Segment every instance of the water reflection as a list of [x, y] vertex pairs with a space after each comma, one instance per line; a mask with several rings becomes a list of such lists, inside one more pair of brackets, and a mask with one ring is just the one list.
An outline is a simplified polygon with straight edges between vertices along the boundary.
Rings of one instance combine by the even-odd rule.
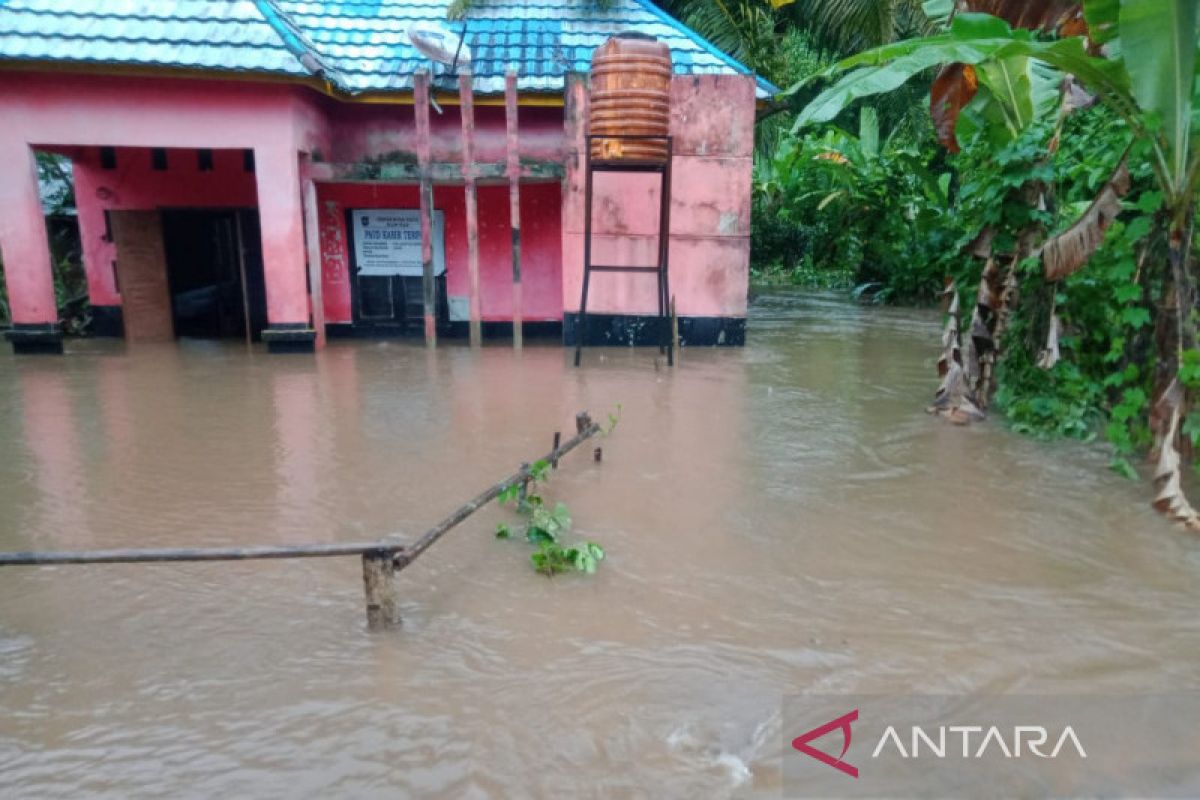
[[323, 518], [319, 511], [325, 489], [323, 478], [324, 465], [330, 463], [328, 427], [320, 411], [321, 375], [313, 361], [306, 359], [281, 365], [270, 374], [274, 414], [275, 496], [278, 509], [276, 535], [280, 540], [297, 544], [306, 541], [326, 541], [332, 532], [315, 530], [312, 521]]
[[37, 492], [35, 503], [24, 506], [28, 516], [15, 520], [23, 546], [32, 549], [83, 548], [92, 543], [92, 533], [85, 521], [89, 505], [79, 430], [74, 405], [75, 399], [69, 385], [71, 374], [56, 368], [55, 363], [20, 363], [17, 372], [20, 402], [20, 425], [28, 458], [29, 473]]

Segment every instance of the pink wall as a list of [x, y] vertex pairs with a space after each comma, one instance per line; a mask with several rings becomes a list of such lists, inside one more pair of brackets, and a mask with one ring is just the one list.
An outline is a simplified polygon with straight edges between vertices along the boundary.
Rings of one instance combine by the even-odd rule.
[[[346, 323], [352, 320], [350, 282], [350, 254], [345, 210], [361, 208], [419, 208], [417, 186], [388, 184], [318, 184], [325, 321]], [[533, 183], [521, 186], [522, 282], [524, 320], [530, 321], [556, 321], [562, 319], [560, 195], [559, 184]], [[510, 320], [512, 315], [511, 245], [507, 186], [479, 186], [478, 191], [482, 316], [485, 321]], [[464, 188], [460, 186], [435, 186], [434, 201], [436, 209], [444, 211], [447, 290], [451, 296], [466, 296], [468, 291]]]
[[[118, 303], [111, 267], [112, 247], [102, 241], [104, 208], [259, 205], [270, 323], [310, 323], [303, 198], [309, 159], [344, 164], [363, 160], [410, 161], [415, 148], [412, 105], [354, 104], [335, 101], [304, 87], [273, 83], [9, 72], [0, 89], [0, 235], [14, 316], [18, 322], [53, 321], [55, 314], [44, 228], [32, 168], [31, 146], [77, 151], [80, 219], [93, 303]], [[671, 282], [681, 316], [745, 316], [748, 279], [750, 176], [755, 104], [753, 79], [746, 76], [679, 76], [673, 80], [671, 129], [675, 142], [671, 237]], [[522, 159], [569, 165], [564, 184], [526, 184], [522, 189], [522, 242], [525, 319], [555, 320], [578, 307], [582, 272], [582, 129], [566, 131], [561, 108], [521, 107], [520, 149]], [[344, 220], [346, 208], [418, 207], [415, 185], [328, 182], [316, 186], [318, 236], [314, 237], [322, 274], [312, 293], [329, 322], [349, 322], [349, 253]], [[641, 176], [599, 179], [596, 198], [596, 257], [618, 263], [652, 264], [658, 191]], [[482, 185], [479, 190], [483, 319], [503, 320], [511, 314], [511, 265], [506, 187]], [[652, 277], [600, 275], [593, 284], [591, 311], [652, 314], [656, 306]], [[449, 294], [467, 295], [462, 186], [438, 186], [434, 203], [445, 211]], [[488, 163], [504, 161], [504, 119], [501, 107], [478, 106], [476, 112], [478, 158]], [[432, 114], [434, 161], [457, 162], [462, 143], [457, 106], [446, 106], [443, 114]], [[121, 147], [117, 171], [97, 168], [98, 146]], [[148, 147], [171, 147], [167, 173], [150, 170]], [[216, 171], [199, 173], [193, 152], [198, 148], [215, 150]], [[252, 176], [240, 170], [241, 149], [255, 151], [257, 170]]]
[[[331, 141], [320, 98], [308, 89], [284, 84], [12, 72], [0, 86], [0, 178], [0, 249], [4, 253], [10, 298], [15, 320], [32, 322], [51, 321], [55, 318], [44, 229], [34, 187], [30, 189], [27, 152], [32, 145], [54, 149], [96, 146], [253, 149], [256, 155], [255, 187], [259, 202], [269, 321], [274, 323], [310, 321], [300, 209], [299, 154], [317, 149], [328, 153]], [[111, 277], [106, 285], [99, 265], [96, 279], [102, 297], [112, 300]]]
[[[753, 78], [747, 75], [675, 76], [671, 89], [671, 131], [673, 142], [670, 262], [670, 287], [680, 316], [745, 316], [748, 286], [750, 201], [755, 102]], [[620, 265], [655, 265], [659, 207], [659, 175], [597, 175], [593, 203], [593, 262]], [[578, 311], [582, 285], [584, 213], [583, 130], [570, 131], [567, 186], [563, 212], [563, 301], [567, 311]], [[589, 293], [589, 311], [613, 313], [657, 313], [656, 281], [653, 276], [594, 274]], [[586, 116], [586, 101], [580, 111]]]
[[[334, 144], [326, 159], [335, 162], [352, 162], [363, 158], [398, 153], [415, 155], [416, 150], [414, 113], [411, 105], [338, 105], [332, 125]], [[561, 163], [564, 155], [563, 110], [556, 107], [520, 107], [518, 113], [520, 125], [519, 151], [521, 158]], [[504, 108], [475, 104], [476, 159], [481, 162], [502, 163], [506, 157]], [[432, 161], [461, 163], [463, 137], [458, 106], [444, 105], [442, 115], [432, 110], [430, 116]]]
[[[50, 254], [39, 192], [34, 153], [24, 141], [5, 133], [6, 124], [0, 124], [0, 254], [5, 266], [5, 279], [12, 320], [16, 324], [58, 323], [55, 294], [50, 266]], [[0, 119], [7, 121], [5, 114], [0, 110]]]
[[112, 263], [117, 257], [115, 245], [104, 240], [106, 230], [104, 214], [106, 210], [146, 210], [164, 207], [253, 207], [257, 205], [255, 174], [244, 170], [242, 150], [218, 150], [213, 153], [213, 171], [199, 171], [196, 150], [168, 149], [168, 170], [152, 170], [150, 150], [142, 148], [116, 148], [117, 167], [111, 170], [101, 168], [98, 147], [82, 148], [73, 158], [79, 227], [91, 301], [94, 305], [120, 305], [121, 299], [116, 287]]

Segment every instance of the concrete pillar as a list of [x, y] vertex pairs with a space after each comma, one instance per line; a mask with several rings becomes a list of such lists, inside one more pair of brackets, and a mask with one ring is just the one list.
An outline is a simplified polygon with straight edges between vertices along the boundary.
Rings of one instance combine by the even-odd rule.
[[262, 253], [267, 300], [268, 328], [262, 333], [270, 352], [314, 352], [315, 332], [310, 322], [306, 264], [306, 242], [304, 232], [299, 163], [299, 154], [293, 147], [255, 147], [255, 168], [262, 243]]
[[59, 326], [47, 234], [38, 188], [36, 162], [32, 148], [20, 141], [0, 138], [0, 248], [13, 326], [6, 334], [16, 353], [62, 353], [62, 335]]

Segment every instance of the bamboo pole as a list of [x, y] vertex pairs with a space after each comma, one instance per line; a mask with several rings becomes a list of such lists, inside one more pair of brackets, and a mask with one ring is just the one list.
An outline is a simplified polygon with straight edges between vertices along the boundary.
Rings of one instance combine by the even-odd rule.
[[416, 144], [419, 176], [419, 198], [421, 229], [424, 335], [427, 346], [436, 348], [436, 282], [434, 272], [433, 243], [433, 221], [434, 207], [431, 168], [431, 139], [429, 109], [429, 71], [422, 69], [414, 74], [414, 106], [417, 140]]
[[523, 307], [521, 265], [520, 198], [520, 181], [517, 73], [513, 68], [506, 72], [505, 90], [507, 160], [507, 172], [509, 184], [513, 295], [512, 326], [514, 347], [520, 349], [523, 345]]
[[186, 548], [140, 548], [79, 551], [17, 552], [0, 553], [0, 566], [180, 562], [203, 561], [227, 561], [269, 559], [327, 557], [357, 555], [377, 549], [382, 545], [379, 541], [281, 546]]
[[[402, 548], [396, 555], [397, 568], [402, 568], [416, 558], [445, 533], [496, 497], [507, 487], [516, 483], [527, 481], [530, 476], [530, 468], [523, 465], [520, 469], [489, 487], [455, 511], [455, 512], [428, 530], [413, 544]], [[600, 432], [600, 428], [585, 411], [576, 416], [577, 434], [559, 447], [539, 459], [553, 463], [588, 439]]]
[[469, 302], [469, 333], [471, 347], [479, 347], [482, 343], [481, 314], [481, 296], [479, 266], [479, 243], [475, 151], [475, 126], [473, 108], [473, 88], [472, 73], [465, 69], [459, 77], [461, 125], [463, 134], [462, 167], [465, 189], [465, 209], [468, 252]]

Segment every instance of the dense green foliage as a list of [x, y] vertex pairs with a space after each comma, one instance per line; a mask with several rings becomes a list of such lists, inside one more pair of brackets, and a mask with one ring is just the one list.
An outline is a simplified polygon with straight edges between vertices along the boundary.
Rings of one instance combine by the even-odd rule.
[[[547, 461], [541, 460], [531, 465], [528, 471], [528, 480], [511, 484], [502, 491], [498, 498], [501, 504], [514, 504], [523, 521], [520, 537], [536, 548], [530, 555], [530, 561], [536, 572], [550, 577], [563, 572], [575, 571], [588, 574], [594, 573], [598, 565], [605, 557], [605, 551], [597, 543], [589, 541], [566, 543], [563, 538], [571, 529], [572, 517], [566, 505], [560, 502], [551, 507], [537, 490], [538, 485], [545, 482], [551, 466]], [[518, 536], [508, 523], [498, 523], [495, 533], [496, 539], [512, 539]], [[615, 416], [610, 415], [610, 432], [616, 424]]]
[[876, 109], [867, 106], [861, 110], [857, 136], [833, 124], [803, 137], [786, 137], [770, 157], [762, 157], [755, 163], [753, 249], [756, 274], [807, 283], [832, 284], [819, 278], [825, 273], [860, 284], [875, 284], [882, 289], [873, 296], [878, 300], [931, 300], [940, 288], [954, 242], [960, 237], [960, 227], [953, 216], [949, 193], [953, 174], [933, 147], [912, 142], [912, 136], [894, 133], [881, 141]]
[[[1174, 375], [1188, 393], [1200, 388], [1200, 351], [1194, 349], [1192, 299], [1197, 155], [1187, 148], [1196, 131], [1194, 92], [1195, 11], [1179, 0], [1116, 0], [1084, 4], [1095, 43], [1120, 38], [1111, 58], [1085, 53], [1080, 39], [1057, 36], [1052, 25], [1024, 32], [986, 14], [949, 14], [952, 3], [926, 4], [944, 15], [919, 20], [916, 3], [861, 3], [856, 0], [802, 0], [771, 12], [768, 3], [734, 3], [756, 30], [739, 54], [791, 93], [781, 112], [759, 124], [761, 145], [754, 167], [752, 270], [758, 280], [788, 281], [824, 287], [856, 284], [878, 302], [928, 302], [952, 277], [968, 310], [986, 263], [970, 247], [984, 228], [995, 233], [991, 252], [1015, 254], [1016, 310], [1002, 328], [993, 402], [1016, 430], [1040, 437], [1107, 438], [1114, 450], [1114, 469], [1132, 477], [1131, 457], [1156, 442], [1150, 409]], [[1054, 283], [1047, 281], [1039, 243], [1073, 228], [1127, 154], [1131, 182], [1118, 213], [1081, 269]], [[962, 151], [952, 155], [936, 142], [929, 119], [929, 87], [935, 70], [949, 61], [972, 63], [979, 88], [953, 124]], [[1060, 85], [1068, 73], [1099, 94], [1099, 105], [1073, 114], [1060, 113]], [[684, 2], [684, 17], [703, 29], [721, 16], [708, 1]], [[1200, 414], [1184, 400], [1182, 434], [1194, 446], [1200, 443]], [[1177, 316], [1163, 307], [1179, 293], [1188, 309]], [[1058, 359], [1047, 358], [1052, 320], [1056, 320]], [[771, 48], [762, 32], [771, 28], [779, 45]]]
[[[1147, 239], [1162, 202], [1145, 163], [1130, 159], [1135, 164], [1127, 205], [1086, 267], [1056, 285], [1045, 282], [1040, 259], [1030, 258], [1019, 266], [1021, 314], [1015, 315], [1003, 343], [1005, 354], [999, 365], [996, 403], [1017, 430], [1042, 437], [1091, 438], [1104, 427], [1122, 457], [1148, 442], [1145, 414], [1151, 387], [1151, 298], [1157, 294], [1161, 278], [1159, 260], [1150, 259]], [[960, 218], [970, 231], [992, 222], [1004, 233], [1019, 230], [1033, 218], [1050, 230], [1060, 230], [1076, 219], [1115, 169], [1132, 137], [1122, 122], [1101, 106], [1074, 115], [1066, 121], [1061, 148], [1050, 159], [1045, 156], [1050, 131], [1037, 125], [1003, 149], [973, 148], [955, 160], [965, 178], [958, 202]], [[1062, 323], [1061, 360], [1047, 371], [1035, 363], [1045, 343], [1052, 305]], [[1051, 187], [1054, 204], [1046, 210], [1031, 208], [1004, 190], [1017, 188], [1029, 180], [1042, 180]], [[955, 275], [964, 287], [977, 284], [979, 266], [975, 259], [963, 258]]]

